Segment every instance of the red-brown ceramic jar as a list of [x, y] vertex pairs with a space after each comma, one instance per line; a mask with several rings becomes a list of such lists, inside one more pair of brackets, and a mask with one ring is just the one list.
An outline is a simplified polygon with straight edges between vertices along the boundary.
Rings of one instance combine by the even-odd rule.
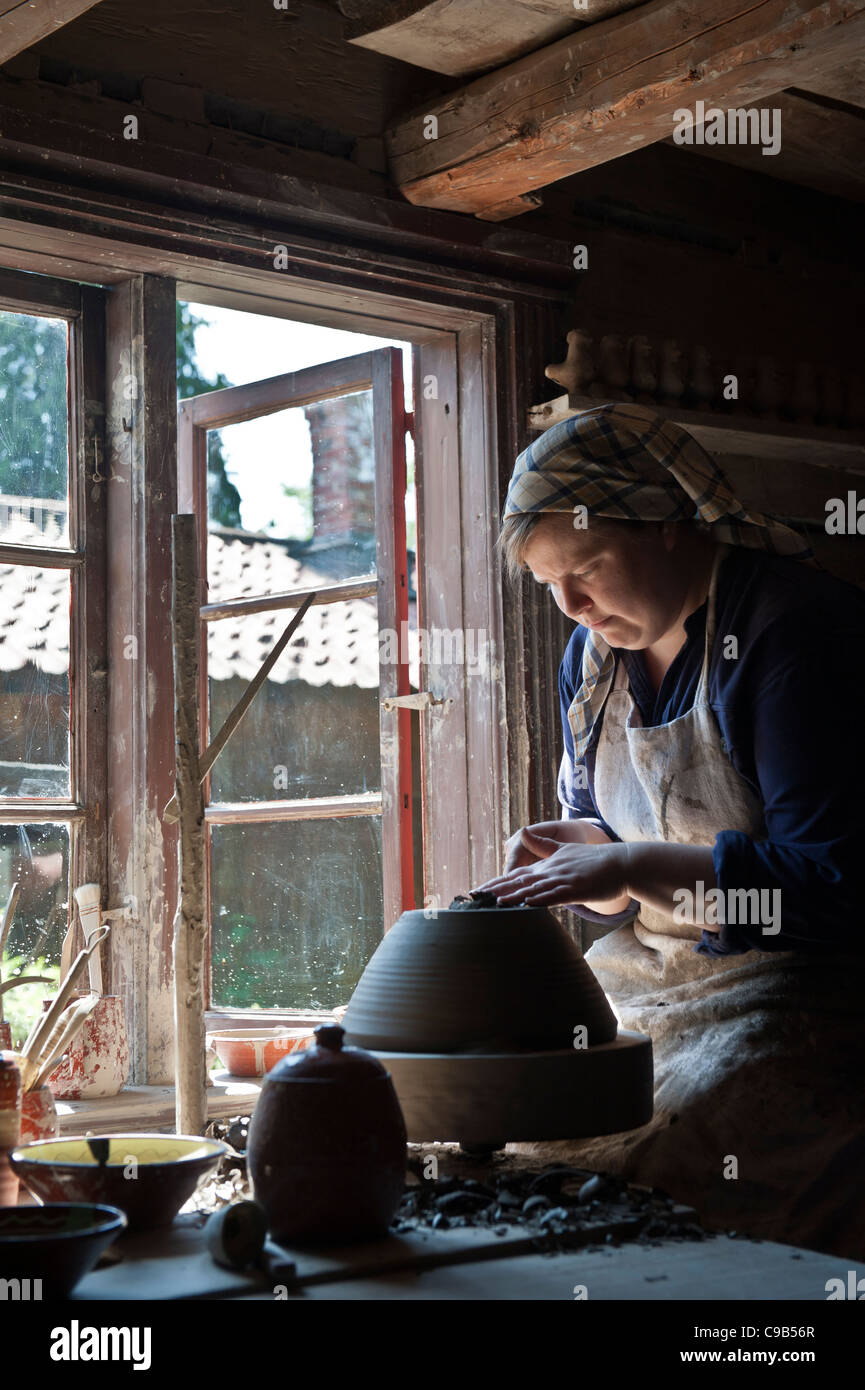
[[406, 1133], [402, 1114], [389, 1073], [374, 1057], [360, 1049], [343, 1046], [344, 1030], [336, 1024], [316, 1028], [316, 1045], [301, 1053], [286, 1057], [266, 1076], [249, 1131], [247, 1159], [255, 1196], [264, 1209], [273, 1238], [288, 1242], [352, 1242], [384, 1235], [397, 1209], [404, 1185]]

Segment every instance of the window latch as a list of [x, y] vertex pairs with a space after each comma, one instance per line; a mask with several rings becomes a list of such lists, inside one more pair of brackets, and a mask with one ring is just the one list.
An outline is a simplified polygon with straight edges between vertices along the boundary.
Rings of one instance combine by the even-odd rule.
[[445, 708], [454, 704], [453, 698], [439, 698], [434, 696], [429, 692], [420, 692], [407, 695], [383, 698], [381, 702], [383, 709], [389, 712], [396, 709], [407, 709], [420, 711], [431, 708], [440, 707], [442, 713], [446, 712]]

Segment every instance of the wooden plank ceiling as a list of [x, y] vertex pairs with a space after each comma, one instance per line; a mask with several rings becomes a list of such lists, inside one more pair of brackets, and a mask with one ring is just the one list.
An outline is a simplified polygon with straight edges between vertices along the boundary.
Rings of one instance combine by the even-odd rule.
[[35, 5], [32, 0], [0, 0], [0, 63], [6, 63], [26, 48], [62, 28], [87, 10], [94, 10], [99, 0], [41, 0]]
[[386, 136], [392, 177], [409, 202], [500, 220], [539, 205], [543, 187], [672, 136], [674, 111], [702, 100], [707, 107], [764, 107], [781, 112], [782, 145], [777, 155], [750, 144], [681, 146], [683, 157], [708, 156], [849, 199], [865, 201], [865, 0], [762, 0], [744, 7], [740, 0], [648, 0], [585, 0], [430, 0], [338, 0], [349, 23], [349, 41], [432, 70], [475, 79], [393, 122]]

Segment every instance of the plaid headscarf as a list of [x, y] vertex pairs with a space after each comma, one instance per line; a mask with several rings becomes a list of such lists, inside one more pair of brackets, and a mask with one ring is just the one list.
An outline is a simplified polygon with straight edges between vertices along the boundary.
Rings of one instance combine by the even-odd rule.
[[[803, 538], [773, 515], [746, 511], [709, 455], [686, 430], [638, 404], [602, 404], [557, 423], [532, 443], [516, 460], [505, 503], [504, 518], [525, 513], [572, 512], [581, 504], [588, 514], [615, 519], [649, 521], [701, 520], [710, 525], [713, 540], [755, 548], [813, 563], [813, 553]], [[602, 635], [588, 631], [584, 646], [581, 685], [568, 712], [575, 743], [575, 760], [582, 758], [615, 677], [615, 656]], [[647, 464], [654, 474], [660, 464], [669, 474], [663, 482], [653, 482], [647, 475]]]

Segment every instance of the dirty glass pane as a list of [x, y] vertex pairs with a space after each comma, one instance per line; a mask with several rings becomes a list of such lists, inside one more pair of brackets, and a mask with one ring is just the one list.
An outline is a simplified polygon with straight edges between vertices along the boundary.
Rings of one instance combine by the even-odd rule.
[[211, 899], [212, 1001], [215, 1006], [327, 1009], [347, 1002], [383, 931], [383, 911], [380, 818], [363, 816], [319, 821], [297, 821], [211, 827]]
[[[379, 639], [375, 598], [312, 606], [214, 767], [211, 777], [211, 802], [295, 799], [376, 791], [382, 786], [379, 723]], [[211, 739], [293, 616], [292, 609], [208, 623], [208, 663]]]
[[0, 565], [0, 797], [54, 798], [70, 795], [70, 758], [69, 735], [70, 700], [69, 661], [70, 579], [68, 571], [15, 565]]
[[68, 511], [67, 324], [63, 319], [0, 311], [0, 538], [1, 542], [47, 546], [69, 546]]
[[375, 478], [372, 391], [362, 391], [301, 407], [294, 407], [208, 433], [208, 601], [266, 595], [375, 573]]
[[8, 977], [8, 963], [11, 958], [20, 958], [25, 964], [40, 957], [59, 966], [62, 944], [67, 926], [68, 875], [69, 869], [69, 829], [65, 824], [0, 824], [0, 913], [7, 902], [14, 882], [20, 885], [20, 896], [4, 954], [4, 978]]

